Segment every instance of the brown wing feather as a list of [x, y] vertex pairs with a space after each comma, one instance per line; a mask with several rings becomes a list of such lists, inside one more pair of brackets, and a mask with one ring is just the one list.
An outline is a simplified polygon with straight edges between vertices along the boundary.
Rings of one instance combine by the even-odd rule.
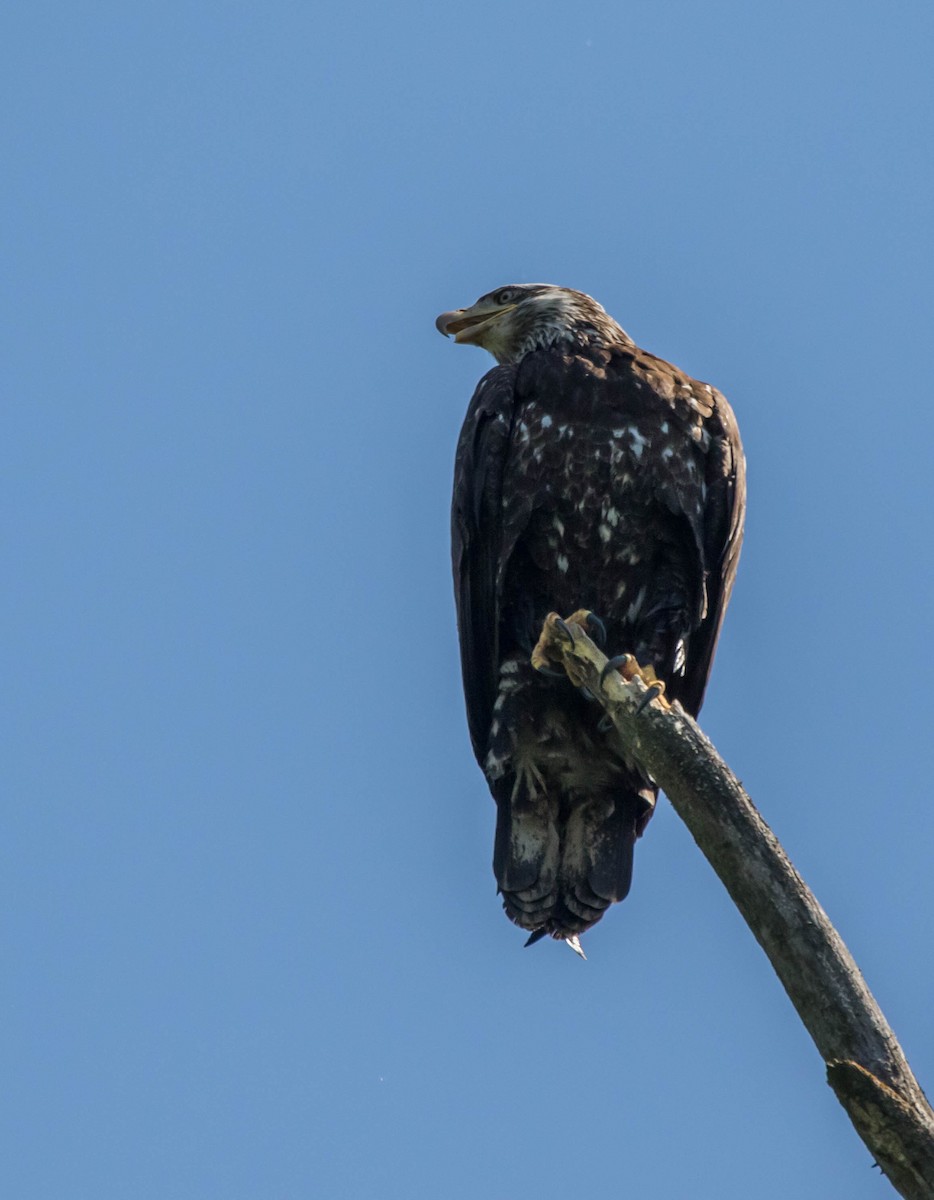
[[480, 381], [469, 406], [457, 447], [452, 510], [452, 559], [463, 681], [471, 740], [478, 762], [483, 766], [496, 692], [499, 657], [498, 634], [500, 613], [502, 534], [502, 501], [503, 479], [513, 420], [515, 367], [501, 366], [493, 369]]
[[740, 554], [745, 519], [746, 499], [745, 460], [735, 417], [727, 401], [719, 392], [713, 391], [714, 406], [712, 414], [705, 424], [711, 438], [707, 462], [703, 536], [707, 599], [706, 613], [700, 627], [690, 640], [684, 678], [676, 693], [686, 709], [696, 715], [702, 704], [723, 619], [733, 586]]
[[[668, 694], [695, 715], [702, 705], [722, 622], [733, 586], [742, 543], [746, 501], [745, 461], [736, 418], [724, 396], [711, 386], [698, 382], [674, 365], [636, 347], [621, 354], [644, 389], [643, 403], [660, 404], [653, 419], [661, 421], [665, 408], [681, 427], [682, 444], [663, 470], [660, 458], [654, 460], [653, 490], [669, 511], [683, 520], [683, 538], [693, 545], [700, 574], [697, 615], [699, 624], [689, 638], [684, 673], [670, 678]], [[689, 470], [692, 444], [695, 452], [703, 445], [703, 492], [698, 492], [699, 479]], [[703, 426], [701, 444], [687, 435]]]

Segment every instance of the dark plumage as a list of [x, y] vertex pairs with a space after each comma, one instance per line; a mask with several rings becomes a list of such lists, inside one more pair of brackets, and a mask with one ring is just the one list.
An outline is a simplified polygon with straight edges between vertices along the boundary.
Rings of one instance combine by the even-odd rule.
[[499, 363], [480, 381], [468, 410], [457, 449], [452, 521], [453, 567], [464, 684], [472, 745], [498, 807], [494, 870], [508, 916], [525, 930], [573, 941], [630, 889], [634, 845], [652, 814], [658, 788], [632, 764], [615, 730], [597, 731], [600, 711], [567, 682], [537, 674], [528, 661], [547, 613], [591, 609], [606, 623], [608, 653], [629, 652], [666, 682], [666, 695], [694, 714], [700, 709], [739, 554], [745, 506], [744, 458], [734, 415], [721, 393], [641, 350], [590, 296], [549, 285], [515, 285], [487, 294], [469, 309], [441, 314], [438, 330], [489, 350]]

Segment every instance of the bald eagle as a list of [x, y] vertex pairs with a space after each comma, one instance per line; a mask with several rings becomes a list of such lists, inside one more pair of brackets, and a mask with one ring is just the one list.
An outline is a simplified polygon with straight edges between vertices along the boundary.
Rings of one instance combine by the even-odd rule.
[[630, 889], [634, 847], [653, 813], [658, 787], [630, 758], [615, 728], [602, 732], [599, 709], [567, 681], [534, 671], [529, 659], [547, 613], [590, 609], [602, 619], [609, 653], [628, 652], [665, 682], [667, 697], [696, 715], [702, 702], [740, 551], [745, 509], [745, 463], [734, 413], [721, 393], [644, 350], [588, 295], [553, 285], [507, 285], [485, 295], [469, 308], [443, 313], [435, 323], [442, 334], [488, 350], [499, 363], [480, 380], [469, 406], [457, 447], [452, 518], [452, 557], [463, 679], [472, 747], [497, 805], [493, 869], [507, 916], [536, 940], [548, 934], [580, 951], [579, 937]]

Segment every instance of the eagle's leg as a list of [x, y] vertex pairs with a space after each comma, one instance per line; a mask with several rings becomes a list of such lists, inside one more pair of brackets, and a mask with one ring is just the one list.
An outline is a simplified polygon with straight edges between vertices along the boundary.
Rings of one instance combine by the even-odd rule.
[[[565, 672], [554, 672], [548, 668], [538, 667], [539, 672], [548, 675], [558, 675], [568, 679], [575, 684], [579, 693], [589, 702], [595, 702], [596, 698], [591, 690], [576, 680], [570, 668], [565, 663]], [[556, 618], [554, 623], [556, 628], [562, 632], [573, 645], [576, 636], [571, 622], [580, 625], [581, 621], [574, 622], [574, 618], [569, 618], [568, 622], [560, 618]], [[594, 614], [586, 613], [587, 618], [592, 618]], [[602, 622], [595, 618], [599, 623], [600, 627], [603, 628]], [[574, 616], [581, 616], [580, 612]]]
[[[597, 615], [588, 610], [579, 610], [566, 620], [559, 618], [555, 618], [555, 625], [573, 645], [576, 636], [573, 629], [575, 625], [590, 633], [591, 638], [600, 649], [604, 649], [606, 645], [607, 633], [604, 623]], [[581, 690], [586, 692], [586, 688]]]
[[[605, 641], [605, 628], [602, 621], [588, 610], [580, 609], [565, 620], [554, 613], [548, 614], [540, 637], [531, 655], [532, 666], [540, 673], [551, 674], [550, 663], [561, 661], [560, 657], [554, 650], [552, 644], [557, 629], [572, 645], [576, 637], [574, 627], [590, 631], [596, 639]], [[580, 688], [584, 684], [582, 680], [566, 661], [563, 665], [567, 677], [574, 686]]]
[[[549, 675], [556, 674], [548, 664], [556, 659], [551, 644], [555, 628], [573, 644], [576, 636], [574, 629], [589, 630], [602, 647], [606, 640], [606, 630], [602, 620], [589, 610], [581, 608], [564, 620], [553, 613], [547, 618], [540, 638], [532, 654], [531, 660], [534, 668], [541, 673]], [[633, 654], [623, 654], [610, 658], [605, 664], [600, 676], [601, 686], [611, 671], [618, 670], [626, 683], [638, 677], [648, 689], [636, 712], [641, 713], [654, 699], [660, 699], [664, 707], [671, 707], [664, 696], [665, 682], [659, 679], [652, 665], [641, 667]], [[564, 665], [568, 679], [589, 699], [594, 699], [593, 693], [584, 686], [582, 680], [566, 661]]]
[[555, 624], [573, 640], [573, 632], [566, 627], [570, 625], [576, 625], [583, 629], [601, 649], [605, 648], [607, 639], [606, 627], [603, 621], [598, 615], [587, 609], [580, 609], [564, 620], [557, 620]]
[[[555, 625], [568, 639], [573, 644], [575, 638], [574, 625], [590, 633], [592, 640], [602, 649], [606, 646], [607, 634], [605, 625], [601, 618], [589, 610], [581, 609], [572, 614], [567, 620], [556, 618]], [[592, 691], [585, 686], [577, 684], [579, 693], [589, 702], [595, 702], [596, 698]], [[538, 668], [545, 674], [555, 674], [547, 668]]]
[[[555, 623], [573, 642], [574, 638], [573, 628], [568, 627], [576, 625], [588, 632], [591, 638], [600, 649], [605, 649], [607, 641], [607, 631], [603, 620], [595, 613], [585, 608], [577, 611], [564, 621], [559, 619]], [[584, 685], [577, 689], [589, 702], [595, 702], [596, 698], [593, 692]]]

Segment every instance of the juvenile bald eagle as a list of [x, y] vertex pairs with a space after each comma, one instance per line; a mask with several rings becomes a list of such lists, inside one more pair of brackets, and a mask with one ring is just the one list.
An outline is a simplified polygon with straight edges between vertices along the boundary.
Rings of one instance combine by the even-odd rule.
[[723, 395], [638, 347], [596, 301], [579, 291], [537, 284], [503, 286], [465, 309], [444, 313], [435, 322], [441, 333], [488, 350], [499, 363], [482, 378], [471, 401], [457, 447], [452, 520], [453, 566], [463, 678], [472, 746], [498, 807], [493, 866], [507, 916], [533, 936], [576, 940], [630, 889], [634, 844], [653, 813], [658, 788], [633, 764], [615, 729], [599, 731], [600, 710], [564, 680], [534, 671], [529, 659], [547, 613], [590, 609], [603, 619], [610, 653], [629, 652], [665, 682], [667, 696], [695, 715], [700, 708], [739, 557], [745, 506], [745, 463], [735, 418]]

